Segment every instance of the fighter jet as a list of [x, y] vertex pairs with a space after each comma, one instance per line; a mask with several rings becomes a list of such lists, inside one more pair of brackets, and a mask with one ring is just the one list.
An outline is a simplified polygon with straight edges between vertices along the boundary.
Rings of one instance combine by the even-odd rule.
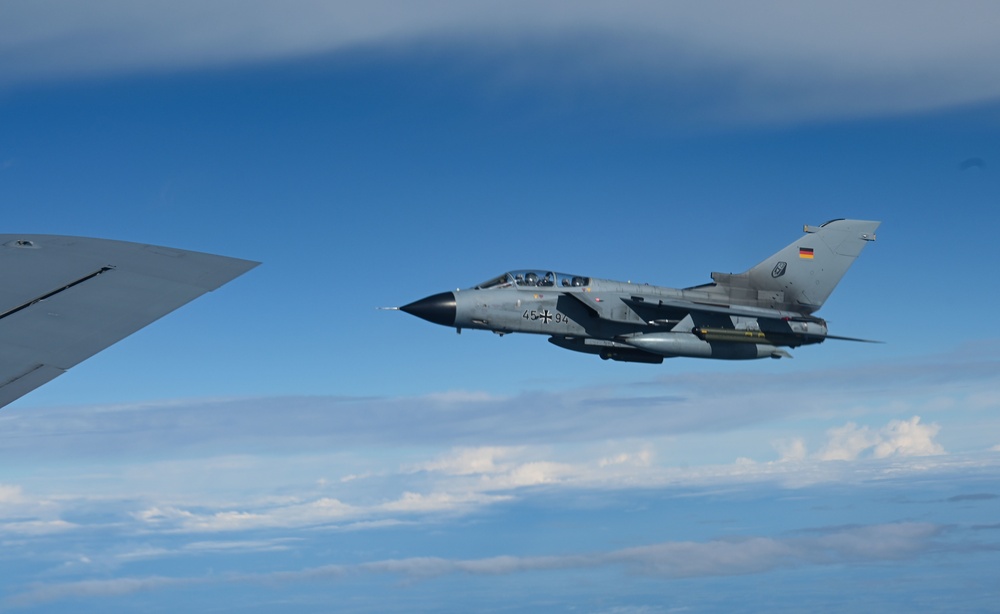
[[46, 235], [0, 235], [0, 408], [67, 371], [66, 370], [196, 298], [219, 287], [260, 264], [256, 262], [158, 246], [101, 239]]
[[510, 271], [466, 290], [435, 294], [396, 309], [442, 326], [486, 330], [502, 335], [515, 332], [546, 335], [555, 346], [616, 361], [660, 364], [664, 358], [687, 357], [733, 360], [792, 357], [785, 349], [820, 343], [827, 339], [867, 340], [829, 335], [826, 321], [815, 315], [865, 246], [876, 238], [875, 231], [881, 222], [839, 219], [817, 226], [805, 225], [803, 237], [741, 274], [711, 273], [712, 283], [680, 289], [593, 278], [538, 269]]

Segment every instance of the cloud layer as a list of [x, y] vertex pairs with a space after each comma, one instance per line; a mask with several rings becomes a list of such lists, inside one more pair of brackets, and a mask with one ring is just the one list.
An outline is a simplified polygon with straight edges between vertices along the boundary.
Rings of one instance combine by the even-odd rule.
[[136, 608], [160, 595], [232, 595], [237, 584], [247, 600], [285, 594], [282, 585], [313, 587], [335, 582], [334, 595], [357, 589], [366, 600], [399, 580], [441, 588], [516, 575], [564, 574], [599, 577], [598, 586], [625, 586], [624, 581], [730, 578], [795, 569], [849, 570], [890, 560], [939, 572], [937, 553], [968, 574], [965, 557], [994, 553], [997, 456], [991, 428], [998, 374], [992, 352], [890, 365], [786, 373], [728, 372], [665, 374], [644, 381], [500, 394], [455, 390], [410, 397], [294, 397], [172, 401], [120, 406], [11, 408], [0, 414], [0, 563], [7, 606], [58, 607], [69, 600]]
[[201, 2], [156, 0], [139, 4], [125, 0], [100, 0], [83, 6], [71, 0], [46, 0], [9, 3], [0, 26], [0, 49], [8, 60], [0, 70], [0, 83], [216, 67], [313, 56], [355, 49], [386, 51], [433, 49], [444, 62], [477, 62], [499, 82], [585, 84], [618, 80], [663, 92], [684, 89], [692, 103], [721, 119], [728, 114], [765, 121], [912, 112], [992, 101], [1000, 97], [1000, 45], [994, 29], [1000, 8], [989, 2], [965, 2], [955, 7], [926, 1], [866, 3], [855, 0], [825, 6], [773, 0], [748, 6], [744, 3], [683, 4], [640, 1], [611, 5], [597, 1], [533, 3], [521, 1], [470, 3], [452, 0], [415, 4], [397, 0], [379, 0], [359, 5], [302, 0], [278, 4], [266, 0]]
[[[913, 415], [939, 414], [942, 408], [961, 407], [987, 415], [983, 410], [998, 406], [993, 392], [998, 380], [995, 362], [988, 357], [982, 360], [850, 368], [829, 372], [799, 373], [792, 379], [783, 374], [667, 375], [644, 382], [553, 391], [538, 390], [508, 395], [455, 391], [412, 397], [286, 397], [179, 401], [110, 407], [10, 410], [0, 414], [0, 458], [57, 457], [70, 449], [75, 456], [124, 457], [140, 452], [144, 457], [173, 456], [180, 450], [218, 455], [264, 450], [318, 451], [373, 446], [425, 446], [480, 447], [596, 442], [612, 440], [730, 432], [774, 423], [816, 418], [833, 421], [832, 427], [847, 430], [829, 433], [832, 443], [826, 457], [854, 458], [870, 448], [875, 457], [939, 452], [932, 440], [937, 433], [935, 425], [913, 420]], [[866, 415], [879, 415], [910, 422], [892, 422], [876, 433], [844, 423]]]
[[946, 550], [934, 540], [944, 528], [928, 523], [902, 522], [893, 524], [818, 529], [807, 535], [773, 537], [747, 537], [701, 542], [668, 542], [599, 553], [538, 556], [502, 556], [474, 559], [451, 559], [436, 557], [420, 557], [374, 561], [351, 565], [334, 565], [266, 574], [230, 574], [213, 578], [151, 577], [47, 583], [8, 598], [5, 605], [16, 607], [70, 599], [116, 596], [177, 586], [232, 582], [299, 582], [330, 578], [342, 578], [360, 574], [388, 574], [420, 579], [459, 574], [484, 575], [504, 575], [553, 570], [573, 570], [620, 566], [632, 573], [664, 578], [758, 574], [776, 569], [820, 565], [867, 564], [908, 559], [936, 550]]

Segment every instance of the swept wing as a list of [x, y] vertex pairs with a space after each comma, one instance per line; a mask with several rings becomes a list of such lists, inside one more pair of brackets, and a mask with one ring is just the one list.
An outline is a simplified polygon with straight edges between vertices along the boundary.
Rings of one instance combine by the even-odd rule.
[[0, 235], [0, 408], [49, 381], [75, 365], [205, 293], [215, 289], [256, 266], [256, 262], [184, 250], [112, 240], [48, 235]]

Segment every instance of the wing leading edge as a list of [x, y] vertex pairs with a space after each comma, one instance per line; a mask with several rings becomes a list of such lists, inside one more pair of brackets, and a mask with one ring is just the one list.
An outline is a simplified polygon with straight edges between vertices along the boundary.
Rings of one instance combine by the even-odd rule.
[[0, 235], [0, 407], [5, 406], [97, 353], [205, 293], [214, 290], [258, 265], [256, 262], [184, 250], [112, 240], [48, 235]]

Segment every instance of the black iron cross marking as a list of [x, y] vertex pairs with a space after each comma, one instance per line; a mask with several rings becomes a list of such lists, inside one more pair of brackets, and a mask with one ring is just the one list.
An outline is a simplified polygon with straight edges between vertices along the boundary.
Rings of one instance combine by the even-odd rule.
[[548, 324], [552, 319], [552, 314], [546, 309], [539, 316], [542, 320], [544, 324]]

